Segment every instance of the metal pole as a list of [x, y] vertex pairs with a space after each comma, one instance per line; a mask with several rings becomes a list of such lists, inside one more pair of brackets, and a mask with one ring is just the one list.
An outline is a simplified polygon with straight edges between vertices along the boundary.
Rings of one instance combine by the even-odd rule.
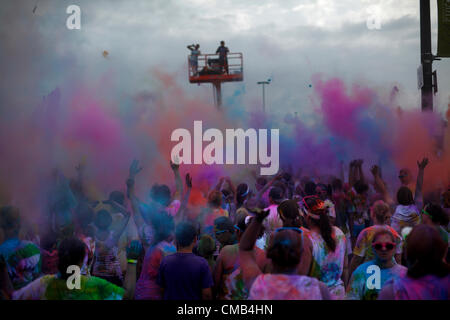
[[265, 83], [262, 84], [263, 94], [263, 110], [265, 113]]
[[433, 58], [431, 44], [431, 29], [430, 6], [430, 0], [420, 0], [420, 25], [421, 47], [421, 62], [423, 70], [423, 85], [421, 89], [421, 101], [422, 111], [433, 111], [433, 95], [432, 91], [433, 87], [432, 81], [433, 77], [432, 72], [432, 66]]

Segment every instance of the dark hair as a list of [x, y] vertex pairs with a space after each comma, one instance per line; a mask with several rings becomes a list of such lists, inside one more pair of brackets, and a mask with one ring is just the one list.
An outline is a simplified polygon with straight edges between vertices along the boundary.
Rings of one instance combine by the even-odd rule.
[[403, 186], [399, 188], [397, 192], [397, 202], [401, 205], [407, 206], [410, 205], [414, 204], [414, 200], [413, 195], [411, 191], [408, 187], [404, 186]]
[[424, 211], [428, 213], [431, 217], [432, 222], [438, 224], [442, 226], [447, 226], [449, 223], [449, 219], [448, 214], [444, 211], [440, 205], [434, 204], [428, 204], [424, 207]]
[[298, 203], [294, 200], [285, 200], [278, 205], [277, 209], [278, 213], [282, 219], [282, 220], [287, 222], [286, 225], [293, 227], [301, 227], [302, 223]]
[[188, 222], [181, 222], [176, 228], [175, 237], [176, 235], [176, 242], [179, 247], [187, 247], [191, 245], [195, 239], [197, 235], [197, 230], [195, 226], [192, 223]]
[[333, 179], [333, 180], [331, 185], [333, 190], [336, 191], [341, 190], [343, 189], [343, 185], [342, 180], [341, 180], [337, 178]]
[[214, 190], [210, 192], [208, 196], [208, 204], [212, 207], [217, 208], [221, 207], [222, 201], [222, 194], [220, 191]]
[[151, 218], [151, 223], [153, 227], [154, 232], [154, 236], [153, 243], [156, 244], [162, 241], [167, 240], [174, 230], [174, 224], [173, 217], [169, 215], [166, 211], [162, 211], [153, 215]]
[[390, 208], [389, 205], [382, 200], [379, 200], [374, 203], [370, 209], [372, 214], [374, 214], [375, 218], [378, 222], [385, 223], [387, 219], [386, 215], [390, 212]]
[[111, 215], [108, 210], [104, 209], [103, 209], [99, 211], [98, 211], [96, 215], [94, 223], [95, 223], [96, 227], [100, 229], [101, 230], [107, 230], [110, 226], [112, 223], [112, 219]]
[[242, 183], [238, 185], [236, 189], [236, 198], [237, 206], [240, 207], [242, 206], [249, 193], [247, 192], [249, 188], [247, 184], [246, 183]]
[[275, 233], [270, 243], [269, 247], [267, 251], [267, 258], [271, 259], [273, 264], [284, 268], [293, 268], [297, 266], [300, 262], [302, 249], [302, 245], [301, 236], [297, 232], [290, 230], [283, 230]]
[[109, 200], [114, 201], [122, 205], [124, 205], [125, 201], [125, 196], [123, 192], [119, 191], [112, 191], [109, 195]]
[[[316, 226], [320, 229], [320, 233], [326, 244], [329, 249], [334, 252], [336, 248], [336, 244], [335, 240], [332, 235], [332, 230], [333, 232], [332, 226], [328, 217], [327, 209], [319, 209], [321, 210], [310, 211], [310, 213], [319, 216], [318, 220], [310, 216], [310, 222]], [[306, 201], [307, 207], [310, 208], [316, 206], [318, 201], [322, 201], [317, 197], [307, 198]]]
[[354, 187], [355, 191], [359, 194], [361, 194], [369, 190], [369, 186], [361, 180], [359, 180], [355, 182]]
[[310, 181], [305, 184], [304, 191], [307, 197], [308, 196], [315, 195], [316, 193], [316, 184], [314, 182]]
[[207, 234], [203, 234], [200, 238], [198, 243], [197, 250], [198, 255], [206, 259], [212, 256], [214, 253], [216, 249], [216, 245], [214, 240], [211, 236]]
[[229, 233], [234, 233], [235, 229], [234, 230], [234, 226], [230, 218], [226, 217], [219, 217], [214, 220], [214, 225], [216, 229], [221, 230], [225, 230], [231, 232]]
[[446, 252], [449, 245], [443, 241], [438, 231], [434, 227], [423, 224], [419, 224], [413, 228], [406, 241], [406, 257], [408, 265], [408, 276], [416, 279], [431, 274], [440, 277], [448, 276], [450, 270], [449, 265], [443, 261]]
[[281, 188], [277, 187], [272, 187], [269, 192], [269, 198], [274, 202], [279, 202], [282, 200], [283, 196], [283, 191]]
[[5, 230], [12, 230], [19, 231], [21, 222], [19, 210], [18, 208], [11, 206], [5, 206], [0, 209], [0, 226]]
[[56, 233], [50, 230], [51, 231], [49, 231], [43, 235], [40, 241], [41, 248], [48, 251], [54, 247], [57, 243], [58, 237]]
[[267, 183], [267, 179], [263, 177], [259, 177], [256, 181], [258, 185], [265, 186]]
[[86, 247], [85, 243], [78, 239], [73, 237], [63, 239], [58, 248], [58, 270], [60, 274], [62, 279], [66, 280], [70, 274], [67, 274], [67, 268], [71, 265], [79, 265], [83, 260], [86, 254]]
[[154, 185], [153, 185], [150, 192], [150, 196], [152, 200], [160, 204], [165, 207], [166, 207], [170, 204], [171, 194], [169, 187], [166, 185], [162, 185], [156, 184]]

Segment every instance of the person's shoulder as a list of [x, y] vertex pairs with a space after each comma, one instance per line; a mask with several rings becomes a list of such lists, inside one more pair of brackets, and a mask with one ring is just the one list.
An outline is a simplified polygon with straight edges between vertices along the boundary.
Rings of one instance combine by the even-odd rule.
[[361, 264], [355, 269], [354, 273], [362, 273], [366, 274], [369, 267], [373, 265], [376, 265], [375, 260], [371, 260], [366, 262], [365, 262]]
[[333, 226], [333, 229], [336, 237], [341, 237], [345, 236], [345, 235], [342, 230], [338, 227], [337, 226]]

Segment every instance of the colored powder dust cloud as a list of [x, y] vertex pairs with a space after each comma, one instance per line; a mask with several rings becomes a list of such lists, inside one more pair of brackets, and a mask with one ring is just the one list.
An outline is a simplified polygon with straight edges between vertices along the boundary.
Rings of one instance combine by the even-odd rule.
[[[280, 167], [303, 168], [303, 175], [318, 176], [338, 173], [339, 164], [357, 158], [364, 158], [367, 175], [370, 164], [382, 165], [384, 179], [393, 187], [397, 182], [397, 173], [400, 168], [406, 167], [417, 173], [417, 161], [426, 156], [431, 159], [426, 171], [424, 186], [426, 192], [450, 182], [450, 161], [449, 130], [438, 115], [400, 109], [384, 102], [391, 92], [379, 93], [367, 86], [359, 85], [348, 86], [339, 78], [328, 79], [317, 74], [312, 80], [311, 105], [298, 107], [315, 109], [313, 120], [290, 114], [267, 115], [257, 108], [244, 106], [242, 97], [245, 93], [245, 87], [236, 90], [221, 111], [217, 111], [206, 96], [191, 98], [179, 86], [175, 76], [154, 69], [155, 87], [115, 102], [111, 97], [117, 97], [115, 80], [105, 81], [102, 77], [97, 83], [63, 86], [48, 94], [41, 103], [27, 112], [17, 112], [3, 108], [0, 123], [0, 151], [2, 155], [0, 193], [1, 205], [8, 203], [19, 206], [25, 215], [36, 220], [47, 210], [47, 198], [52, 186], [52, 173], [56, 167], [68, 177], [76, 177], [75, 166], [81, 162], [85, 164], [87, 193], [93, 198], [102, 200], [113, 190], [124, 191], [129, 165], [135, 157], [144, 168], [136, 181], [140, 199], [147, 200], [152, 183], [165, 183], [174, 188], [174, 180], [169, 164], [171, 148], [177, 143], [170, 141], [172, 130], [184, 127], [192, 132], [194, 120], [203, 120], [203, 131], [209, 128], [225, 129], [230, 128], [280, 129]], [[188, 171], [193, 177], [194, 188], [190, 204], [204, 204], [207, 191], [223, 176], [231, 176], [234, 181], [252, 183], [250, 170], [260, 171], [256, 167], [224, 165], [181, 165], [182, 178]]]

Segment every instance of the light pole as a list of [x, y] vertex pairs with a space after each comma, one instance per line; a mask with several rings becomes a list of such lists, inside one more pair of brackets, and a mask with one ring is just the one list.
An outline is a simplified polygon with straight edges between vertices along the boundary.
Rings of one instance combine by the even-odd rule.
[[263, 84], [262, 85], [262, 89], [263, 99], [263, 110], [265, 113], [265, 87], [266, 83], [267, 85], [271, 83], [270, 79], [267, 81], [261, 81], [256, 83], [259, 85]]

